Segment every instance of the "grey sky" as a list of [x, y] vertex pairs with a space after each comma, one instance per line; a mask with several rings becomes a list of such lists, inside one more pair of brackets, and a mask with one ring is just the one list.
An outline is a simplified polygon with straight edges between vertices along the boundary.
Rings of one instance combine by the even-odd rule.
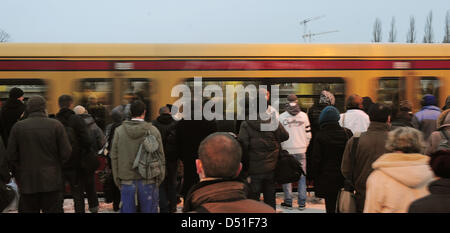
[[391, 18], [396, 16], [397, 42], [405, 42], [410, 16], [415, 16], [418, 42], [422, 41], [426, 17], [431, 9], [433, 13], [433, 29], [435, 41], [442, 42], [444, 34], [444, 20], [446, 12], [450, 9], [449, 0], [334, 0], [161, 0], [157, 1], [145, 0], [0, 0], [0, 27], [11, 35], [11, 42], [69, 42], [92, 43], [303, 43], [302, 35], [304, 29], [299, 24], [300, 20], [317, 16], [326, 15], [326, 17], [308, 23], [308, 31], [314, 33], [335, 30], [340, 32], [315, 37], [314, 43], [364, 43], [371, 42], [371, 35], [374, 22], [377, 16], [382, 20], [383, 42], [387, 41]]

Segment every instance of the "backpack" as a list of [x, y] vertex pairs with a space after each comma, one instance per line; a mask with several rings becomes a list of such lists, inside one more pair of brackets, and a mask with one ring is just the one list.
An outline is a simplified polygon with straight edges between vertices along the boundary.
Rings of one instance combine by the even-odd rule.
[[449, 143], [450, 141], [448, 136], [446, 132], [444, 131], [446, 130], [441, 130], [439, 131], [441, 135], [441, 139], [437, 148], [437, 152], [439, 150], [450, 150], [450, 146]]
[[140, 145], [135, 159], [132, 168], [136, 170], [144, 179], [149, 180], [154, 179], [159, 187], [165, 177], [165, 159], [163, 150], [160, 146], [157, 138], [148, 131], [143, 141]]
[[280, 150], [279, 158], [278, 159], [275, 170], [275, 181], [279, 184], [283, 184], [296, 182], [300, 179], [301, 175], [305, 175], [300, 162], [293, 156], [289, 154], [290, 153], [285, 150]]

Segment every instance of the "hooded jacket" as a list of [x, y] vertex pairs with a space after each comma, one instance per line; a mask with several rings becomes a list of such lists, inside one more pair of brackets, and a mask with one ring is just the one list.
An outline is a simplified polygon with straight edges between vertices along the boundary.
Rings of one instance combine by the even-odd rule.
[[372, 164], [374, 170], [368, 178], [366, 188], [366, 195], [364, 213], [406, 213], [409, 207], [412, 202], [429, 194], [428, 184], [434, 180], [434, 176], [429, 164], [429, 157], [420, 154], [392, 153], [388, 153], [383, 155]]
[[275, 213], [275, 210], [271, 207], [261, 202], [250, 199], [246, 199], [249, 191], [248, 188], [244, 183], [236, 181], [217, 179], [219, 180], [203, 181], [194, 186], [188, 195], [184, 203], [183, 212], [190, 212], [194, 211], [201, 212], [200, 207], [204, 208], [207, 212], [214, 213]]
[[[158, 149], [160, 153], [164, 153], [161, 137], [159, 132], [151, 123], [143, 122], [145, 121], [126, 120], [115, 130], [114, 137], [110, 154], [111, 154], [112, 171], [116, 185], [120, 188], [120, 184], [127, 184], [134, 180], [143, 180], [143, 177], [133, 168], [133, 164], [140, 145], [143, 141], [148, 131], [149, 131], [151, 135], [155, 136], [159, 144]], [[156, 180], [144, 180], [148, 184], [156, 183]]]
[[274, 171], [278, 157], [280, 148], [280, 143], [289, 139], [289, 134], [280, 123], [275, 131], [261, 131], [261, 124], [267, 124], [270, 120], [265, 121], [258, 119], [260, 120], [245, 120], [242, 124], [239, 132], [238, 139], [242, 147], [244, 156], [248, 156], [248, 173], [249, 175], [266, 173]]
[[449, 109], [445, 111], [439, 116], [439, 117], [437, 121], [437, 130], [432, 133], [429, 138], [428, 141], [427, 150], [426, 148], [425, 154], [430, 155], [434, 152], [436, 151], [439, 146], [441, 139], [442, 141], [442, 136], [440, 131], [445, 131], [448, 137], [450, 138], [450, 109]]
[[288, 104], [285, 112], [280, 115], [279, 120], [282, 125], [289, 135], [289, 139], [281, 143], [282, 148], [286, 150], [291, 154], [305, 153], [310, 142], [311, 138], [311, 130], [310, 123], [308, 117], [305, 113], [300, 111], [299, 105], [292, 106]]
[[342, 127], [350, 129], [354, 135], [357, 132], [363, 132], [367, 131], [371, 121], [370, 120], [369, 116], [362, 110], [358, 109], [349, 109], [344, 113], [340, 115], [340, 118], [339, 123]]
[[424, 135], [424, 139], [427, 141], [432, 132], [437, 129], [436, 125], [436, 121], [441, 113], [441, 111], [438, 107], [431, 105], [427, 106], [424, 106], [420, 111], [415, 114], [414, 115], [411, 122], [414, 127], [415, 128], [421, 131]]

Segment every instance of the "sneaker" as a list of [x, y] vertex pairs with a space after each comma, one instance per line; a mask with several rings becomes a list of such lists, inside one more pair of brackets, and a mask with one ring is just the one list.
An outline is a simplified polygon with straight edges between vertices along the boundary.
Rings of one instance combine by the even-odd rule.
[[292, 210], [292, 204], [287, 204], [284, 202], [282, 202], [281, 205], [281, 207], [287, 209]]
[[305, 210], [305, 206], [300, 206], [297, 208], [301, 211]]

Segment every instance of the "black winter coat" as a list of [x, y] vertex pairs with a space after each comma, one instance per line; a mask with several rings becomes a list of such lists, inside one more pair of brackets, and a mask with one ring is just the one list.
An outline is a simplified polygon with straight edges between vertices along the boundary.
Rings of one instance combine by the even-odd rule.
[[57, 120], [47, 118], [46, 114], [39, 112], [29, 114], [28, 118], [15, 124], [11, 131], [10, 138], [7, 150], [8, 158], [13, 175], [16, 179], [21, 194], [30, 194], [42, 192], [46, 192], [59, 191], [63, 185], [62, 174], [62, 165], [70, 158], [71, 152], [71, 147], [63, 125]]
[[[275, 131], [261, 131], [261, 124], [264, 123], [260, 120], [247, 120], [241, 123], [238, 139], [241, 144], [244, 156], [248, 156], [248, 175], [260, 174], [274, 171], [275, 169], [281, 146], [280, 143], [289, 139], [289, 134], [280, 123]], [[243, 170], [246, 170], [245, 166], [243, 166]]]
[[342, 127], [337, 122], [334, 124], [324, 124], [319, 132], [318, 130], [314, 143], [314, 148], [311, 159], [312, 161], [311, 175], [314, 179], [315, 195], [319, 197], [324, 197], [331, 193], [336, 193], [344, 184], [344, 178], [341, 172], [341, 164], [345, 147], [347, 142], [353, 135], [351, 131]]
[[430, 183], [428, 188], [430, 192], [430, 195], [424, 197], [412, 202], [409, 208], [409, 213], [450, 213], [450, 178], [441, 178], [431, 183]]
[[306, 175], [308, 179], [312, 179], [311, 175], [309, 175], [313, 172], [311, 170], [312, 166], [311, 161], [312, 163], [312, 155], [314, 148], [314, 143], [316, 136], [320, 129], [319, 118], [320, 114], [324, 108], [328, 106], [327, 104], [314, 104], [308, 111], [308, 117], [310, 121], [311, 131], [312, 136], [306, 152], [306, 164], [307, 162], [306, 171]]
[[175, 153], [167, 153], [171, 150], [167, 147], [172, 143], [168, 143], [170, 134], [173, 133], [174, 130], [177, 122], [172, 118], [171, 114], [162, 114], [155, 120], [151, 122], [159, 131], [160, 132], [164, 148], [164, 152], [166, 156], [166, 165], [169, 160], [172, 161], [176, 161], [176, 155], [173, 154]]
[[93, 148], [94, 151], [98, 151], [102, 148], [105, 143], [105, 136], [102, 130], [96, 123], [93, 117], [89, 114], [80, 114], [82, 115], [78, 115], [83, 119], [87, 126], [92, 140], [93, 140], [91, 144], [92, 144]]
[[1, 110], [1, 115], [2, 135], [3, 140], [6, 147], [7, 147], [9, 135], [11, 130], [13, 126], [21, 117], [21, 116], [24, 112], [26, 107], [24, 103], [21, 101], [17, 99], [8, 99], [3, 106]]
[[64, 165], [64, 170], [70, 170], [79, 169], [81, 166], [81, 160], [84, 154], [89, 153], [92, 147], [92, 140], [90, 135], [86, 124], [82, 118], [74, 113], [71, 109], [63, 108], [56, 115], [56, 119], [60, 121], [65, 127], [69, 127], [73, 129], [76, 135], [76, 139], [77, 143], [75, 145], [71, 145], [72, 147], [72, 153], [69, 160]]
[[196, 172], [196, 168], [195, 161], [198, 157], [198, 148], [201, 141], [209, 135], [213, 133], [217, 132], [217, 126], [215, 121], [200, 120], [186, 120], [182, 119], [176, 124], [175, 128], [176, 146], [176, 150], [179, 156], [183, 163], [184, 171], [184, 183], [181, 191], [181, 195], [185, 196], [191, 187], [199, 181], [198, 175]]

